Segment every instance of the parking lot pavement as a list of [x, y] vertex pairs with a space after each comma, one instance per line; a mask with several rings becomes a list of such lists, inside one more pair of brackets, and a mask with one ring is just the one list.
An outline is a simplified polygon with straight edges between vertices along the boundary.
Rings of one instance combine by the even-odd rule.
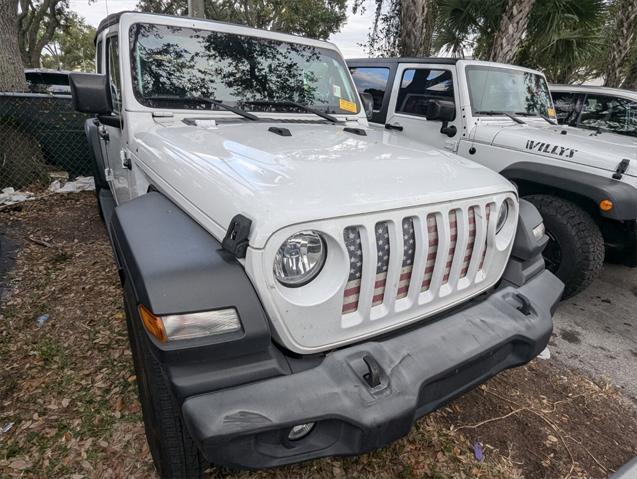
[[556, 358], [570, 366], [582, 369], [595, 378], [607, 378], [624, 391], [625, 395], [637, 403], [637, 269], [610, 264], [606, 264], [599, 279], [582, 293], [561, 303], [554, 319], [554, 334], [550, 344], [550, 351]]

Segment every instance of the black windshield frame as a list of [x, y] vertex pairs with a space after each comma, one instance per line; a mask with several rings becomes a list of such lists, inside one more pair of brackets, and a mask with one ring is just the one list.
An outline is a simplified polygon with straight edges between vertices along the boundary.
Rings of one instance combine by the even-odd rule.
[[[188, 102], [181, 104], [174, 102], [169, 106], [153, 100], [147, 97], [178, 92], [184, 96], [196, 96], [216, 98], [225, 104], [251, 111], [303, 111], [287, 105], [296, 103], [327, 114], [356, 115], [362, 111], [356, 89], [344, 60], [336, 50], [304, 43], [208, 29], [167, 25], [143, 22], [136, 22], [129, 27], [130, 68], [133, 94], [138, 103], [148, 108], [201, 109], [196, 103]], [[155, 61], [155, 57], [144, 58], [136, 52], [138, 37], [142, 28], [147, 28], [146, 39], [152, 34], [158, 44], [163, 44], [161, 33], [171, 29], [181, 35], [187, 35], [198, 47], [171, 44], [169, 40], [163, 43], [166, 47], [165, 55], [156, 54], [159, 64], [173, 66], [177, 64], [171, 53], [182, 52], [180, 59], [197, 67], [203, 66], [207, 71], [196, 68], [192, 71], [184, 68], [175, 72], [184, 81], [175, 80], [168, 68], [161, 66], [154, 72], [148, 67], [141, 66], [141, 62]], [[150, 71], [157, 74], [163, 87], [168, 89], [164, 92], [146, 88], [147, 79], [139, 75]], [[282, 103], [276, 108], [261, 108], [250, 100], [268, 100]], [[325, 80], [311, 70], [315, 65], [334, 75]], [[225, 74], [221, 77], [208, 74], [213, 68]], [[203, 91], [197, 92], [190, 89], [193, 82]], [[218, 95], [214, 88], [222, 89], [224, 94]], [[229, 62], [233, 69], [226, 75]], [[267, 67], [253, 73], [263, 65]], [[290, 67], [273, 69], [282, 65]], [[295, 55], [305, 60], [300, 62]], [[284, 52], [291, 53], [288, 57]]]

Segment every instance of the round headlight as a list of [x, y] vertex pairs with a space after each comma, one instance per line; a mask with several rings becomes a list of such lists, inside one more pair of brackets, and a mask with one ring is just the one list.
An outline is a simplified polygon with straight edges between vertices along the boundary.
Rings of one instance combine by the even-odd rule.
[[505, 224], [508, 217], [509, 208], [508, 203], [508, 201], [504, 201], [501, 205], [500, 210], [498, 216], [496, 227], [496, 234], [499, 233]]
[[325, 262], [326, 256], [326, 245], [319, 233], [312, 231], [302, 231], [288, 238], [281, 246], [277, 252], [274, 261], [274, 274], [278, 281], [285, 286], [290, 287], [297, 287], [305, 285], [314, 279], [320, 272]]

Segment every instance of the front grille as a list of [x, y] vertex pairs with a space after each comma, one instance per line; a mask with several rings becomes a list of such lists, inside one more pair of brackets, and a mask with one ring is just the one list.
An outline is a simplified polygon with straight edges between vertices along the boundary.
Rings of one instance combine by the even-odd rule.
[[493, 228], [488, 227], [494, 203], [486, 202], [441, 211], [425, 212], [421, 215], [392, 218], [375, 223], [373, 230], [368, 226], [346, 226], [343, 231], [343, 237], [349, 259], [350, 267], [343, 298], [342, 315], [358, 314], [372, 319], [381, 317], [405, 301], [404, 310], [434, 302], [443, 307], [445, 302], [451, 302], [465, 290], [486, 279], [485, 266], [491, 242], [489, 238], [494, 236]]

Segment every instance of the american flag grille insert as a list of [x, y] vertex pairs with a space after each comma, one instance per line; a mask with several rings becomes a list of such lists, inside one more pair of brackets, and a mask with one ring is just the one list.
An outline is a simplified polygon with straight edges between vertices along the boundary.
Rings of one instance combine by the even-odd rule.
[[[417, 278], [420, 294], [430, 291], [433, 295], [428, 301], [450, 294], [459, 288], [466, 288], [474, 282], [483, 281], [486, 277], [485, 264], [489, 247], [489, 237], [493, 235], [487, 227], [496, 204], [490, 202], [419, 215], [395, 218], [366, 226], [348, 226], [343, 229], [343, 237], [349, 260], [349, 272], [344, 292], [342, 310], [343, 315], [375, 307], [385, 303], [391, 311], [395, 301], [408, 297], [413, 282]], [[363, 265], [370, 260], [369, 269], [363, 270]], [[363, 251], [369, 251], [369, 257], [364, 257]]]
[[[491, 203], [487, 205], [486, 206], [486, 218], [487, 224], [488, 224], [493, 207], [494, 209], [494, 205], [495, 204]], [[487, 252], [487, 248], [485, 247], [483, 251], [480, 263], [478, 269], [482, 271], [484, 264], [486, 257]]]
[[435, 265], [437, 256], [438, 244], [439, 240], [438, 236], [439, 232], [437, 219], [435, 214], [429, 214], [427, 217], [427, 222], [428, 244], [427, 256], [425, 266], [425, 271], [421, 287], [421, 291], [426, 291], [429, 289], [433, 275]]
[[390, 249], [389, 230], [387, 222], [381, 222], [376, 224], [375, 229], [375, 233], [377, 254], [376, 271], [374, 289], [374, 293], [372, 301], [372, 306], [376, 306], [382, 303], [384, 298], [388, 267], [389, 265]]
[[344, 241], [348, 253], [350, 266], [348, 278], [345, 288], [343, 305], [342, 310], [343, 314], [354, 312], [358, 309], [358, 305], [360, 292], [363, 258], [360, 233], [359, 227], [353, 226], [349, 226], [344, 229]]
[[462, 267], [460, 274], [460, 278], [465, 278], [468, 272], [469, 267], [473, 252], [476, 238], [476, 207], [473, 206], [468, 209], [468, 223], [469, 225], [467, 246], [465, 250]]
[[454, 257], [457, 243], [458, 235], [457, 218], [457, 214], [456, 210], [449, 211], [450, 240], [450, 244], [448, 252], [447, 260], [445, 264], [445, 267], [443, 279], [443, 284], [447, 284], [448, 282]]
[[409, 217], [402, 220], [403, 252], [403, 257], [399, 280], [397, 295], [397, 300], [407, 296], [411, 279], [415, 254], [416, 244], [415, 240], [414, 219]]

